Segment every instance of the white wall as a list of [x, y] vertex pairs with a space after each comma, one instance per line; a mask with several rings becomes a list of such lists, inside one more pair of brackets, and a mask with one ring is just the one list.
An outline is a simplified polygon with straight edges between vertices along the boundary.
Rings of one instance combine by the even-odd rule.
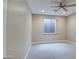
[[[45, 32], [43, 32], [44, 28], [43, 30], [44, 26], [43, 28], [44, 23], [43, 25], [44, 22], [43, 22], [46, 17], [49, 17], [44, 15], [39, 15], [35, 14], [37, 15], [33, 14], [32, 19], [33, 17], [32, 23], [33, 27], [31, 28], [33, 29], [32, 32], [33, 32], [32, 34], [33, 36], [32, 37], [33, 41], [32, 39], [33, 43], [38, 42], [39, 43], [44, 42], [42, 43], [47, 42], [54, 42], [55, 40], [55, 42], [59, 41], [66, 40], [66, 17], [56, 17], [57, 22], [56, 26], [57, 24], [57, 33], [53, 35], [46, 35], [42, 34]], [[49, 16], [52, 18], [54, 16]]]
[[8, 0], [8, 4], [7, 7], [8, 5], [7, 18], [7, 24], [6, 28], [7, 26], [6, 33], [6, 37], [7, 51], [8, 58], [6, 59], [24, 59], [25, 56], [28, 51], [28, 50], [31, 46], [31, 37], [32, 39], [31, 35], [31, 31], [32, 33], [31, 28], [31, 24], [32, 26], [31, 22], [32, 18], [31, 20], [31, 12], [26, 2], [26, 0]]
[[72, 15], [72, 16], [67, 17], [67, 39], [71, 41], [76, 42], [76, 15]]
[[7, 0], [3, 0], [4, 4], [3, 5], [3, 18], [4, 16], [3, 21], [3, 56], [5, 59], [6, 55], [6, 27], [7, 15]]

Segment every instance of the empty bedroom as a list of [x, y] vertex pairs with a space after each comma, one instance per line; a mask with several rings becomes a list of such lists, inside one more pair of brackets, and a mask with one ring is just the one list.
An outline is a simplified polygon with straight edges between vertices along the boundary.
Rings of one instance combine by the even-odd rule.
[[3, 58], [6, 59], [76, 59], [76, 0], [4, 0], [4, 4], [3, 8], [4, 13], [3, 26], [4, 27], [3, 30], [4, 35], [3, 36], [4, 40], [3, 38], [4, 43], [3, 50]]
[[76, 59], [76, 55], [75, 57], [76, 53], [75, 49], [76, 39], [76, 3], [75, 5], [76, 1], [74, 0], [27, 0], [29, 6], [32, 11], [32, 46], [27, 58], [28, 59]]

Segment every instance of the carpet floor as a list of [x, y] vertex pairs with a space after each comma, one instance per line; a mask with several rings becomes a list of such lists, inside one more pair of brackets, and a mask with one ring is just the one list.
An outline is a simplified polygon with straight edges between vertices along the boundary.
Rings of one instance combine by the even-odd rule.
[[33, 45], [31, 49], [27, 58], [28, 59], [76, 59], [76, 49], [75, 45], [68, 43], [54, 43], [50, 44], [43, 44]]

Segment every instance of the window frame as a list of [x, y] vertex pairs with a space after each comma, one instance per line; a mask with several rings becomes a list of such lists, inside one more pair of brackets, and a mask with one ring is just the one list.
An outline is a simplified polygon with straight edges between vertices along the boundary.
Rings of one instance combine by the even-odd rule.
[[[49, 19], [51, 23], [51, 20], [55, 20], [55, 32], [54, 33], [50, 32], [52, 33], [46, 33], [45, 30], [44, 26], [46, 25], [43, 26], [43, 31], [44, 33], [42, 34], [51, 35], [55, 35], [57, 31], [57, 27], [56, 23], [57, 25], [57, 20], [56, 19], [52, 19], [46, 18], [47, 19]], [[44, 22], [42, 23], [44, 24]], [[44, 19], [44, 20], [45, 20], [46, 19]]]

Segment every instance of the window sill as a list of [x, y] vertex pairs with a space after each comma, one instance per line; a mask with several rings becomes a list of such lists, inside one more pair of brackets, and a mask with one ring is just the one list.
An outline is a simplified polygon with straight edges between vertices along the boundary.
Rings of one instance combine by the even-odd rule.
[[41, 33], [44, 35], [56, 35], [58, 33]]

